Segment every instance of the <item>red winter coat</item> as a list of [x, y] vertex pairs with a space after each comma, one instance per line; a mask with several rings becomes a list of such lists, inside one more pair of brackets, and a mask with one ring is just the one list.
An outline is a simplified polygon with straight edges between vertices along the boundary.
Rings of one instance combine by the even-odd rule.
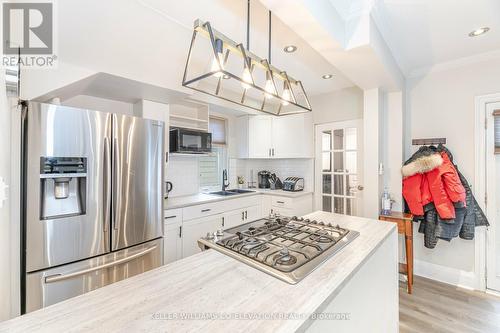
[[403, 195], [407, 203], [412, 214], [420, 216], [424, 216], [424, 206], [433, 202], [441, 219], [455, 219], [455, 205], [465, 208], [465, 190], [454, 166], [445, 152], [434, 152], [431, 154], [420, 154], [417, 151], [417, 157], [402, 168], [403, 177]]

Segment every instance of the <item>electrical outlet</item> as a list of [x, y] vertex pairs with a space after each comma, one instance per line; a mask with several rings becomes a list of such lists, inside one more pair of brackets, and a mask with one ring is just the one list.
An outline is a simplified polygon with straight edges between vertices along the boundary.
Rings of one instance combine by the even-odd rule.
[[7, 185], [2, 177], [0, 177], [0, 208], [3, 208], [4, 201], [8, 200], [7, 191], [9, 187], [8, 185]]

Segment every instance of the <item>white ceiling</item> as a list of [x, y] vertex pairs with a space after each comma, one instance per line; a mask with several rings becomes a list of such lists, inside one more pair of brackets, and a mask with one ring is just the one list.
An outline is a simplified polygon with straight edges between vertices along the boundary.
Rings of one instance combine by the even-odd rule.
[[[152, 84], [173, 88], [166, 84], [168, 78], [180, 87], [194, 20], [200, 18], [205, 21], [210, 21], [214, 28], [238, 42], [246, 42], [246, 0], [213, 0], [209, 1], [191, 0], [175, 1], [153, 0], [70, 0], [58, 2], [58, 24], [59, 60], [86, 68], [92, 66], [94, 71], [109, 71], [113, 74], [132, 78]], [[303, 40], [290, 28], [274, 17], [273, 21], [272, 60], [274, 66], [286, 71], [293, 77], [303, 82], [307, 93], [311, 96], [353, 86], [351, 82], [330, 63]], [[267, 59], [268, 47], [267, 9], [258, 1], [252, 1], [250, 44], [251, 52]], [[283, 47], [290, 44], [298, 46], [298, 52], [291, 54], [283, 53]], [[320, 77], [324, 74], [337, 74], [333, 79], [325, 80]], [[121, 70], [129, 65], [126, 73]]]
[[[340, 14], [346, 20], [362, 13], [370, 11], [373, 18], [401, 69], [407, 75], [413, 72], [428, 68], [434, 65], [484, 53], [500, 50], [500, 0], [330, 0]], [[468, 36], [469, 32], [484, 26], [490, 27], [491, 31], [482, 36], [472, 38]]]
[[[343, 19], [347, 21], [363, 14], [370, 13], [401, 69], [407, 75], [438, 64], [476, 55], [500, 50], [500, 0], [329, 0]], [[475, 38], [468, 37], [469, 32], [484, 26], [489, 26], [492, 30], [485, 35]]]

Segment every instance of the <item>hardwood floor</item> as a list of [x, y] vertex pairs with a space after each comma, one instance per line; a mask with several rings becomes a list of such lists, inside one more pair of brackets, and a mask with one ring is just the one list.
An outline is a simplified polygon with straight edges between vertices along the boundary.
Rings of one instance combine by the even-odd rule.
[[412, 295], [406, 294], [406, 284], [400, 284], [400, 333], [432, 333], [436, 332], [443, 333], [460, 333], [464, 332], [479, 333], [500, 333], [500, 297], [494, 296], [479, 292], [462, 289], [446, 284], [415, 276], [413, 291]]

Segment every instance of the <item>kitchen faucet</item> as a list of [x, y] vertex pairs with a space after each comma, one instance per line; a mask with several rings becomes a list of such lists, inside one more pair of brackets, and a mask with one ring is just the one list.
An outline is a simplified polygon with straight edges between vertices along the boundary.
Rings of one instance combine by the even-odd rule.
[[227, 170], [225, 169], [223, 169], [222, 178], [222, 190], [223, 192], [226, 191], [227, 187], [229, 187], [230, 183], [228, 181], [227, 174]]

